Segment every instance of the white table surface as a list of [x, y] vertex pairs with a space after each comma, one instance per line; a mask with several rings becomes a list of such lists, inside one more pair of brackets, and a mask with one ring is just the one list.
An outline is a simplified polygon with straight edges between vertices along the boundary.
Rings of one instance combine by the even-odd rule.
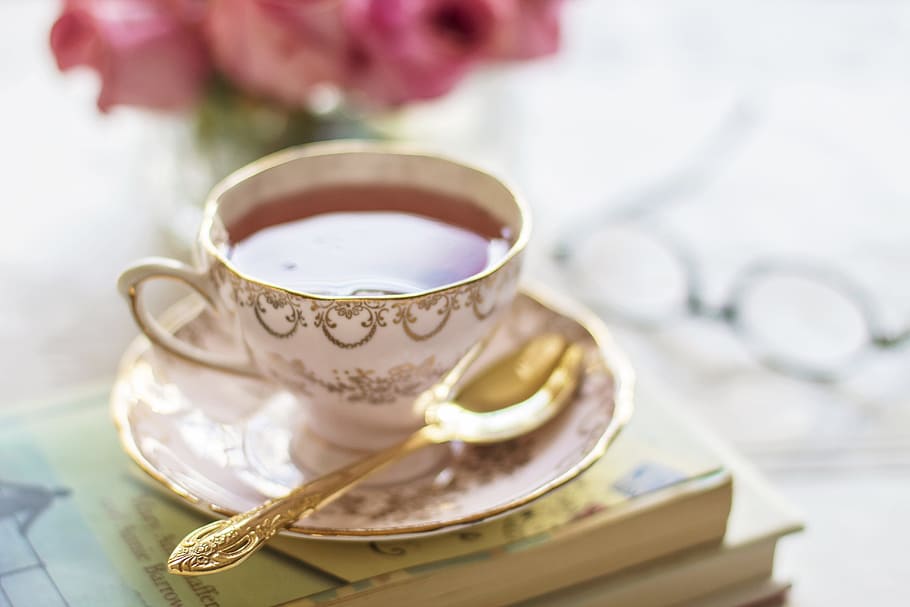
[[[560, 228], [590, 209], [657, 178], [682, 163], [735, 104], [745, 103], [757, 117], [753, 134], [712, 184], [663, 218], [696, 251], [710, 295], [722, 294], [735, 270], [758, 255], [810, 256], [844, 269], [868, 288], [891, 327], [910, 320], [910, 57], [910, 5], [895, 0], [683, 2], [576, 0], [570, 3], [566, 50], [561, 57], [489, 77], [483, 89], [500, 93], [476, 128], [434, 126], [423, 134], [435, 143], [506, 172], [530, 198], [538, 224], [528, 274], [556, 285], [561, 280], [545, 254]], [[169, 148], [165, 135], [141, 113], [127, 110], [100, 117], [94, 107], [96, 84], [91, 74], [57, 75], [48, 49], [47, 32], [57, 3], [50, 0], [0, 0], [0, 177], [4, 194], [0, 200], [0, 363], [4, 403], [37, 398], [113, 374], [120, 353], [136, 330], [113, 288], [118, 271], [142, 254], [168, 254], [168, 243], [157, 226], [166, 203], [149, 180]], [[905, 349], [875, 358], [845, 380], [831, 385], [811, 384], [775, 374], [757, 365], [727, 330], [703, 321], [685, 321], [655, 331], [615, 328], [643, 378], [668, 386], [702, 419], [746, 453], [805, 514], [808, 531], [783, 543], [777, 572], [795, 581], [792, 605], [903, 605], [908, 603], [906, 547], [910, 538], [910, 353]]]

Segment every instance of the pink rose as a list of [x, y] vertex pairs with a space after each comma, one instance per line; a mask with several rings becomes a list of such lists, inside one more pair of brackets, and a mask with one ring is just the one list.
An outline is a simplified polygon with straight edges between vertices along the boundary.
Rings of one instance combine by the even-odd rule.
[[339, 2], [333, 0], [210, 0], [207, 22], [207, 32], [216, 65], [228, 78], [247, 91], [277, 100], [292, 106], [306, 105], [314, 86], [322, 84], [344, 85], [347, 79], [349, 60], [348, 46], [340, 22]]
[[492, 53], [494, 57], [506, 59], [529, 59], [553, 53], [558, 50], [561, 38], [560, 15], [564, 0], [507, 0], [508, 14], [503, 20]]
[[51, 46], [60, 70], [67, 70], [77, 66], [87, 66], [98, 72], [102, 83], [97, 105], [103, 112], [115, 105], [133, 105], [166, 110], [180, 109], [192, 104], [201, 94], [210, 72], [210, 65], [204, 44], [192, 21], [178, 15], [172, 2], [181, 2], [189, 9], [192, 0], [64, 0], [63, 10], [51, 29]]
[[497, 27], [509, 3], [502, 0], [348, 0], [344, 3], [345, 23], [352, 40], [352, 85], [371, 100], [395, 104], [411, 100], [437, 97], [449, 91], [483, 55], [491, 49], [496, 37]]
[[162, 0], [170, 9], [170, 11], [183, 21], [200, 24], [207, 11], [208, 0]]

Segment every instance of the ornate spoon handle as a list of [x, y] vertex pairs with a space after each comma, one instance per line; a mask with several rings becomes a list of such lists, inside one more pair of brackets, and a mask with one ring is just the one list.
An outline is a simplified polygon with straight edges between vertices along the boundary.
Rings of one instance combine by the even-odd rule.
[[253, 509], [222, 520], [218, 520], [197, 529], [186, 536], [174, 550], [168, 560], [168, 570], [172, 573], [189, 576], [206, 574], [231, 568], [238, 565], [262, 547], [269, 539], [301, 518], [310, 514], [341, 495], [358, 482], [375, 471], [423, 447], [448, 441], [437, 426], [425, 426], [402, 442], [299, 487], [282, 497], [271, 499]]

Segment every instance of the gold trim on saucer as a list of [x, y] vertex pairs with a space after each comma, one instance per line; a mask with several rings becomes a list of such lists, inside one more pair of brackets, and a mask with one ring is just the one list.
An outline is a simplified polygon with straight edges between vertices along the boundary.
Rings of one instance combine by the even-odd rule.
[[[313, 538], [327, 537], [352, 539], [390, 537], [404, 535], [416, 535], [461, 527], [508, 513], [548, 493], [575, 478], [600, 458], [630, 418], [633, 410], [634, 373], [626, 357], [616, 345], [603, 322], [590, 311], [571, 300], [541, 287], [523, 287], [520, 292], [540, 304], [578, 323], [590, 334], [599, 349], [601, 362], [612, 377], [613, 415], [596, 442], [577, 463], [549, 482], [516, 499], [468, 516], [418, 525], [405, 525], [378, 529], [309, 527], [299, 524], [287, 530], [290, 534]], [[111, 404], [113, 417], [123, 448], [143, 471], [174, 493], [201, 510], [220, 515], [233, 516], [236, 512], [204, 501], [158, 472], [141, 452], [128, 422], [131, 400], [127, 375], [141, 354], [150, 347], [146, 337], [138, 337], [127, 349], [113, 390]], [[161, 324], [172, 330], [184, 324], [197, 315], [203, 307], [201, 300], [190, 306], [184, 300], [166, 312]]]

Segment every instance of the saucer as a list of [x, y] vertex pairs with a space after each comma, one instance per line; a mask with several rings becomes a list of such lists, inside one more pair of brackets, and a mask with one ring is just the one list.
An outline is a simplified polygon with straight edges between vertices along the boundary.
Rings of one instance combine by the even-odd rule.
[[[451, 444], [440, 466], [410, 482], [358, 487], [288, 529], [291, 534], [324, 539], [362, 541], [409, 538], [456, 529], [511, 512], [569, 481], [593, 464], [604, 452], [631, 415], [633, 374], [623, 354], [616, 348], [601, 321], [579, 305], [537, 288], [524, 288], [482, 356], [471, 368], [474, 373], [538, 333], [556, 331], [587, 347], [585, 375], [573, 402], [553, 421], [529, 435], [508, 442], [485, 446]], [[126, 351], [112, 394], [112, 412], [125, 450], [141, 468], [175, 494], [204, 512], [227, 516], [246, 510], [315, 477], [297, 464], [292, 456], [293, 432], [301, 407], [291, 394], [265, 381], [215, 371], [170, 355], [139, 336]], [[195, 297], [181, 301], [162, 315], [162, 323], [181, 338], [204, 348], [228, 351], [239, 348], [218, 324], [218, 319]]]

